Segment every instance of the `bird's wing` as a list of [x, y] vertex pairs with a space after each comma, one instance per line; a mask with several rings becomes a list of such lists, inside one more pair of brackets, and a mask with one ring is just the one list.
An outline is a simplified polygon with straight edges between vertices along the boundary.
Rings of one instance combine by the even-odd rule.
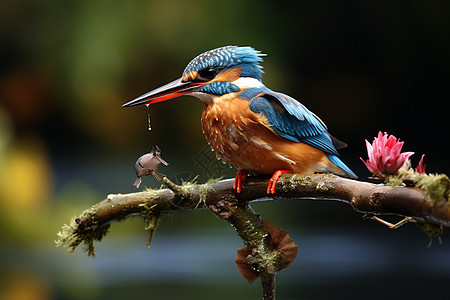
[[275, 132], [281, 136], [296, 142], [303, 142], [322, 150], [327, 153], [338, 155], [330, 136], [327, 131], [327, 128], [323, 121], [298, 101], [284, 94], [267, 90], [250, 99], [249, 107], [252, 112], [261, 114], [265, 116]]

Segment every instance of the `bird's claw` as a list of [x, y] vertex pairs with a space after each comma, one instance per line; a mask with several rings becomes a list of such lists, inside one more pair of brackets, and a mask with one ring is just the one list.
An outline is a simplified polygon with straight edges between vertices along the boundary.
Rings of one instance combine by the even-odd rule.
[[277, 170], [272, 176], [270, 180], [269, 179], [269, 184], [267, 188], [267, 194], [275, 194], [276, 192], [276, 186], [277, 182], [282, 175], [288, 173], [292, 173], [292, 171], [286, 170]]
[[233, 186], [233, 190], [235, 190], [239, 195], [241, 191], [241, 186], [243, 181], [244, 183], [248, 175], [248, 171], [243, 170], [239, 170], [235, 177], [235, 180]]

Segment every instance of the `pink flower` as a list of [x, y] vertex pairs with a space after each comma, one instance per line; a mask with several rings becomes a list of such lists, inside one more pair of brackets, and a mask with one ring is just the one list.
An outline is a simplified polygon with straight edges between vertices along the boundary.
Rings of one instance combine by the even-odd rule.
[[388, 137], [387, 133], [382, 134], [381, 130], [371, 145], [366, 139], [366, 145], [369, 159], [366, 161], [360, 158], [366, 166], [370, 172], [374, 174], [379, 173], [385, 173], [392, 174], [399, 170], [410, 156], [414, 154], [414, 152], [407, 152], [401, 153], [401, 150], [404, 143], [399, 141], [395, 136], [391, 135]]
[[416, 172], [420, 173], [421, 174], [425, 174], [425, 170], [426, 164], [423, 163], [423, 160], [425, 155], [424, 153], [421, 157], [421, 158], [417, 167], [415, 168]]

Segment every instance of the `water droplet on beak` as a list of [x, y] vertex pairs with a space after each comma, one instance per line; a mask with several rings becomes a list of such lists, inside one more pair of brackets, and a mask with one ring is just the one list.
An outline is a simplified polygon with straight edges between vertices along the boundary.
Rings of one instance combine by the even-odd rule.
[[151, 123], [150, 110], [149, 106], [151, 105], [147, 104], [146, 103], [147, 111], [148, 109], [147, 114], [148, 126], [148, 130], [150, 131], [152, 130]]

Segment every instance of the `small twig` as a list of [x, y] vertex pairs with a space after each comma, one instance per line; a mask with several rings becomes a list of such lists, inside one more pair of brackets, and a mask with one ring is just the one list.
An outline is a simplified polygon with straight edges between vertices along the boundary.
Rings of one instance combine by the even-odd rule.
[[363, 219], [371, 219], [376, 221], [384, 225], [385, 225], [391, 229], [396, 229], [400, 227], [409, 222], [415, 222], [413, 218], [409, 217], [406, 217], [394, 224], [391, 223], [379, 217], [367, 214], [366, 213], [363, 217]]
[[162, 180], [166, 185], [166, 186], [176, 194], [178, 194], [178, 195], [182, 193], [182, 187], [176, 184], [171, 181], [165, 176], [161, 178], [163, 179]]
[[150, 218], [148, 226], [145, 228], [148, 230], [148, 234], [147, 238], [146, 243], [145, 243], [147, 247], [150, 247], [151, 242], [154, 231], [155, 232], [158, 220], [159, 220], [159, 216], [156, 215]]

